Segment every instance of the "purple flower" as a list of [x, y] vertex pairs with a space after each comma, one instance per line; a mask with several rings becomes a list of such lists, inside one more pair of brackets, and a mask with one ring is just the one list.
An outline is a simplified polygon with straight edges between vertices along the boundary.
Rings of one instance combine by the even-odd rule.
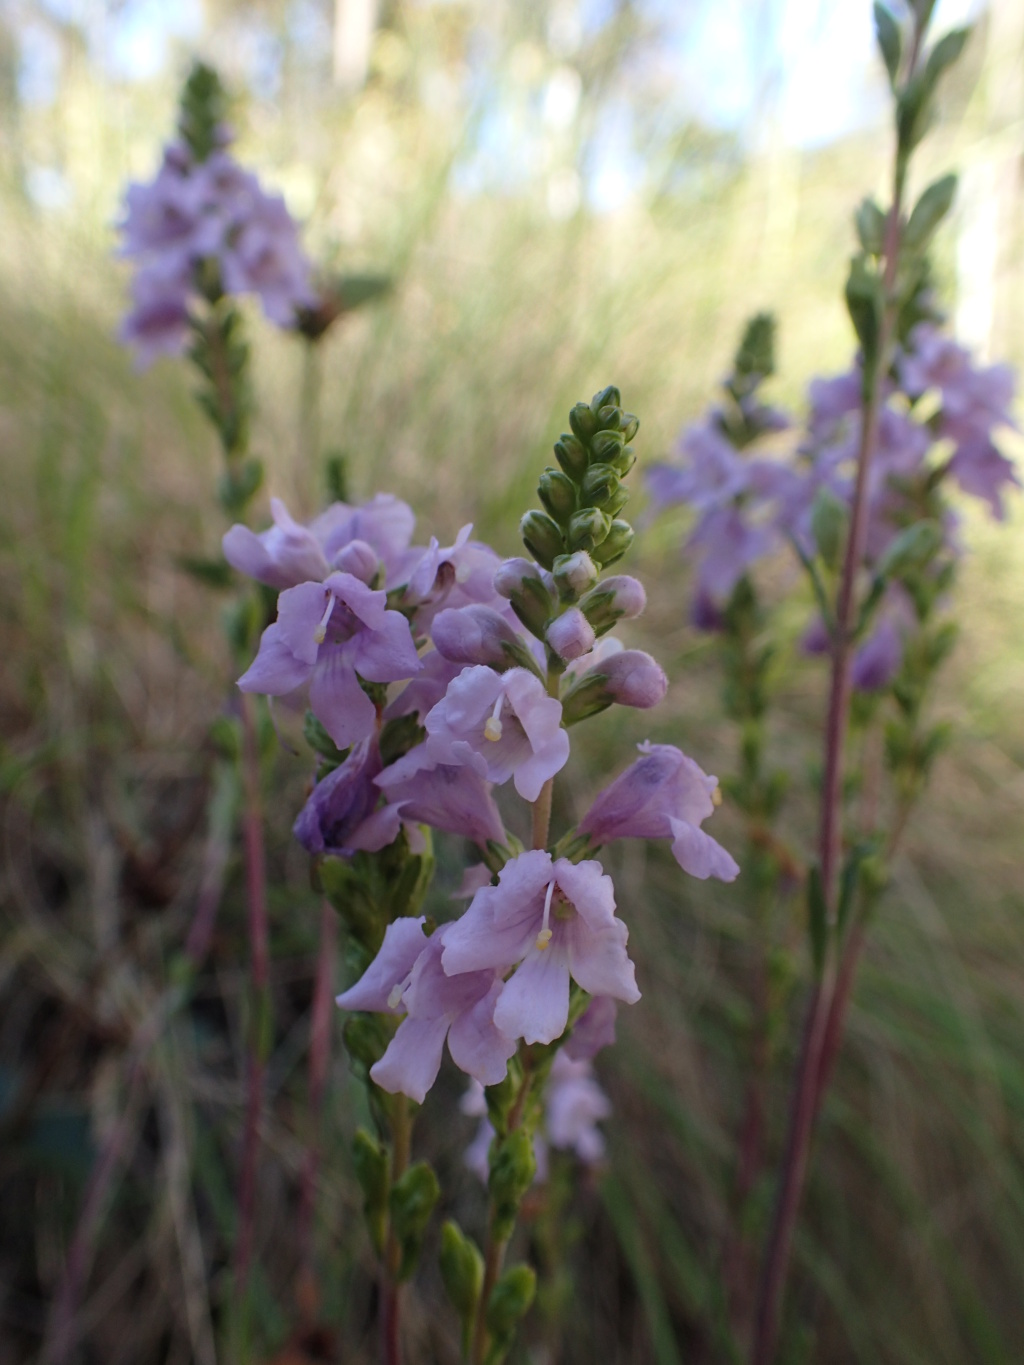
[[[146, 280], [136, 288], [135, 308], [122, 329], [122, 338], [137, 346], [140, 358], [146, 363], [157, 354], [184, 351], [188, 331], [179, 324], [190, 298], [199, 294], [200, 270], [209, 261], [217, 267], [226, 293], [258, 293], [268, 317], [282, 327], [293, 325], [296, 309], [316, 302], [309, 283], [309, 264], [301, 248], [296, 227], [281, 198], [264, 192], [255, 176], [244, 170], [225, 150], [215, 150], [203, 163], [196, 163], [186, 147], [176, 142], [166, 150], [160, 170], [150, 184], [131, 184], [126, 192], [122, 254], [140, 262], [140, 278]], [[162, 331], [157, 325], [160, 318], [168, 319]]]
[[[489, 843], [505, 845], [507, 838], [499, 813], [490, 793], [490, 786], [474, 768], [460, 765], [438, 765], [424, 768], [418, 767], [418, 759], [408, 764], [403, 759], [381, 772], [375, 780], [377, 787], [386, 794], [389, 809], [398, 810], [402, 820], [420, 823], [469, 839], [485, 850]], [[418, 753], [415, 749], [406, 758]]]
[[278, 620], [264, 631], [256, 659], [237, 684], [242, 690], [281, 696], [308, 682], [311, 708], [339, 748], [346, 748], [371, 734], [376, 724], [376, 709], [359, 684], [359, 678], [381, 683], [407, 678], [418, 670], [419, 662], [406, 618], [397, 612], [387, 610], [385, 592], [372, 590], [353, 575], [335, 572], [322, 583], [307, 582], [281, 592], [278, 603]]
[[468, 664], [487, 665], [497, 669], [509, 668], [516, 655], [525, 653], [525, 645], [521, 637], [504, 616], [490, 607], [478, 603], [458, 608], [445, 608], [434, 617], [431, 633], [435, 648], [446, 660], [464, 665]]
[[132, 286], [133, 309], [124, 317], [117, 339], [134, 350], [138, 368], [146, 368], [162, 355], [182, 355], [187, 345], [190, 322], [188, 303], [189, 286], [187, 278], [168, 276], [166, 272], [140, 271]]
[[277, 589], [292, 588], [306, 581], [325, 578], [333, 568], [351, 574], [369, 585], [376, 576], [378, 559], [389, 572], [405, 553], [415, 525], [411, 508], [392, 495], [378, 494], [366, 505], [356, 508], [340, 502], [334, 503], [307, 526], [295, 522], [280, 499], [270, 499], [274, 526], [258, 534], [240, 524], [233, 525], [222, 540], [225, 557], [236, 570]]
[[777, 545], [777, 535], [772, 527], [753, 522], [736, 507], [730, 506], [711, 511], [702, 518], [686, 544], [698, 554], [698, 590], [716, 602], [726, 603], [739, 581], [756, 562], [770, 553]]
[[326, 578], [330, 570], [322, 542], [312, 530], [296, 522], [280, 499], [272, 498], [270, 504], [274, 525], [268, 530], [258, 534], [241, 524], [235, 524], [223, 535], [222, 546], [225, 558], [232, 567], [257, 581], [280, 590], [294, 587], [301, 583]]
[[451, 662], [435, 649], [421, 656], [421, 668], [417, 674], [388, 706], [384, 713], [386, 720], [417, 713], [422, 718], [443, 698], [449, 685], [464, 669], [464, 664]]
[[701, 880], [711, 876], [731, 882], [740, 870], [733, 857], [699, 827], [713, 812], [717, 779], [706, 773], [677, 747], [647, 743], [638, 746], [641, 756], [610, 785], [599, 794], [579, 826], [580, 833], [588, 834], [596, 847], [619, 838], [672, 838], [672, 852], [682, 869]]
[[557, 1149], [573, 1151], [585, 1164], [596, 1164], [605, 1154], [604, 1138], [596, 1126], [599, 1120], [609, 1117], [612, 1111], [610, 1102], [594, 1076], [590, 1060], [572, 1058], [563, 1050], [557, 1053], [553, 1063], [545, 1099], [545, 1132], [550, 1145]]
[[415, 964], [429, 943], [424, 931], [425, 918], [400, 917], [387, 926], [381, 946], [375, 958], [355, 985], [336, 997], [336, 1002], [340, 1008], [357, 1011], [400, 1013], [402, 992]]
[[[517, 1044], [494, 1025], [494, 1010], [503, 988], [499, 977], [492, 968], [450, 976], [442, 970], [441, 959], [452, 925], [441, 925], [425, 943], [410, 965], [405, 937], [390, 952], [387, 936], [378, 957], [357, 985], [337, 999], [343, 1008], [404, 1010], [406, 1016], [381, 1059], [371, 1069], [370, 1076], [384, 1091], [404, 1093], [421, 1104], [438, 1075], [446, 1038], [455, 1065], [487, 1086], [502, 1081]], [[373, 972], [372, 988], [361, 989]], [[377, 966], [387, 952], [385, 964]]]
[[923, 324], [916, 327], [910, 339], [910, 346], [900, 359], [899, 366], [901, 381], [907, 392], [915, 397], [931, 389], [941, 390], [943, 415], [953, 418], [971, 417], [979, 425], [986, 418], [988, 427], [1009, 422], [1015, 387], [1015, 374], [1008, 364], [976, 368], [968, 351], [930, 326]]
[[381, 771], [381, 760], [376, 738], [362, 740], [340, 766], [319, 780], [295, 822], [292, 832], [303, 847], [312, 855], [325, 853], [349, 856], [359, 850], [376, 851], [393, 842], [400, 830], [402, 818], [398, 807], [388, 806], [378, 809], [381, 792], [374, 780]]
[[948, 470], [963, 491], [986, 502], [997, 521], [1005, 519], [1006, 511], [1002, 494], [1009, 488], [1022, 486], [1014, 465], [996, 446], [988, 435], [980, 431], [966, 431], [961, 430], [957, 448], [949, 463]]
[[584, 1012], [574, 1026], [572, 1032], [563, 1049], [566, 1055], [574, 1059], [590, 1061], [604, 1048], [616, 1042], [616, 1022], [618, 1006], [615, 1000], [606, 996], [597, 996], [592, 999]]
[[295, 225], [281, 196], [265, 194], [253, 179], [250, 204], [222, 254], [222, 270], [224, 289], [231, 294], [255, 293], [259, 296], [267, 317], [279, 327], [293, 327], [297, 308], [314, 306], [316, 297], [311, 288], [309, 263], [301, 247]]
[[569, 607], [548, 626], [546, 634], [547, 643], [560, 658], [567, 662], [581, 657], [592, 650], [596, 638], [594, 629], [581, 609], [577, 607]]
[[851, 665], [851, 681], [854, 688], [860, 691], [877, 691], [886, 688], [898, 672], [903, 656], [903, 639], [895, 622], [890, 617], [882, 617], [868, 639], [857, 651]]
[[517, 792], [527, 801], [536, 801], [545, 782], [563, 767], [569, 755], [569, 738], [561, 726], [562, 707], [558, 701], [548, 696], [538, 677], [519, 667], [500, 675], [483, 665], [464, 669], [449, 686], [445, 695], [426, 716], [427, 743], [401, 760], [403, 777], [419, 766], [444, 764], [469, 766], [482, 777], [500, 785], [513, 776]]
[[647, 710], [658, 704], [665, 696], [668, 684], [665, 673], [653, 658], [644, 651], [623, 649], [620, 641], [605, 636], [591, 653], [575, 660], [565, 672], [570, 684], [563, 696], [563, 715], [567, 725], [574, 724], [616, 703]]
[[494, 589], [494, 576], [502, 562], [495, 552], [482, 542], [470, 540], [471, 523], [461, 529], [452, 547], [442, 548], [434, 537], [426, 549], [412, 548], [407, 551], [388, 586], [406, 585], [402, 606], [415, 608], [415, 621], [420, 630], [429, 631], [435, 616], [443, 608], [465, 607], [474, 604], [490, 606], [503, 615], [510, 610], [506, 602]]
[[553, 862], [549, 853], [534, 849], [505, 864], [497, 885], [480, 889], [464, 916], [449, 927], [442, 962], [445, 971], [454, 976], [487, 968], [505, 971], [518, 962], [518, 969], [505, 984], [493, 1014], [496, 1026], [509, 1037], [523, 1037], [527, 1043], [552, 1041], [564, 1032], [568, 1018], [570, 976], [586, 991], [632, 1003], [639, 999], [633, 965], [626, 952], [627, 928], [616, 916], [612, 883], [595, 860], [574, 864], [563, 858]]

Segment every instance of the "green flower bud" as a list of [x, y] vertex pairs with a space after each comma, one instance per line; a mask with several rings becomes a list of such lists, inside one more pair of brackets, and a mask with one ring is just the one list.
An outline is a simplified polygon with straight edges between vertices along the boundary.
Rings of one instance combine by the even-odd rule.
[[621, 395], [619, 389], [614, 386], [608, 386], [593, 396], [590, 407], [593, 413], [598, 414], [601, 408], [606, 406], [621, 407]]
[[609, 465], [613, 468], [620, 478], [624, 478], [630, 471], [636, 463], [636, 453], [632, 445], [627, 445], [616, 455], [608, 460]]
[[536, 1291], [536, 1275], [533, 1269], [524, 1263], [509, 1268], [503, 1273], [494, 1288], [487, 1306], [486, 1319], [488, 1330], [495, 1339], [495, 1344], [506, 1349], [511, 1345], [517, 1324], [530, 1308]]
[[389, 1200], [392, 1229], [401, 1247], [401, 1259], [397, 1279], [406, 1280], [415, 1270], [427, 1225], [440, 1194], [440, 1187], [436, 1176], [428, 1163], [420, 1161], [409, 1167], [391, 1189]]
[[442, 1278], [448, 1297], [461, 1319], [465, 1322], [473, 1317], [482, 1287], [484, 1271], [484, 1263], [480, 1252], [471, 1238], [467, 1237], [453, 1220], [447, 1220], [442, 1227], [441, 1244], [439, 1259]]
[[576, 490], [572, 480], [562, 471], [549, 468], [542, 473], [538, 485], [538, 494], [545, 507], [555, 521], [563, 526], [576, 510]]
[[598, 581], [598, 571], [590, 555], [583, 551], [577, 551], [572, 554], [559, 556], [554, 562], [553, 574], [562, 602], [573, 602], [583, 593], [587, 592]]
[[372, 1243], [378, 1255], [382, 1255], [386, 1244], [389, 1174], [386, 1148], [364, 1129], [358, 1128], [353, 1141], [352, 1156], [356, 1177], [364, 1195], [364, 1212]]
[[632, 543], [634, 536], [634, 531], [630, 524], [624, 520], [613, 519], [605, 539], [593, 550], [593, 557], [600, 567], [607, 567], [614, 563], [624, 555]]
[[520, 522], [520, 532], [525, 545], [537, 561], [545, 568], [550, 569], [556, 557], [564, 553], [566, 548], [563, 535], [556, 522], [543, 512], [534, 510], [526, 513]]
[[590, 449], [592, 457], [595, 462], [611, 463], [620, 456], [625, 444], [622, 434], [614, 431], [601, 431], [596, 434], [590, 443]]
[[581, 484], [581, 500], [584, 506], [595, 506], [607, 511], [607, 504], [617, 496], [621, 488], [619, 477], [610, 465], [602, 463], [595, 463], [588, 470]]
[[523, 1126], [492, 1142], [490, 1157], [489, 1191], [494, 1204], [494, 1237], [500, 1241], [506, 1240], [513, 1230], [520, 1202], [532, 1183], [536, 1172], [536, 1165], [531, 1134]]
[[571, 519], [568, 531], [569, 550], [583, 550], [591, 553], [605, 540], [611, 526], [611, 519], [597, 508], [585, 508], [574, 515]]
[[576, 404], [570, 412], [569, 419], [572, 430], [580, 441], [586, 444], [598, 429], [598, 420], [596, 414], [586, 403], [581, 402]]
[[495, 573], [493, 584], [495, 591], [509, 600], [519, 620], [538, 638], [543, 638], [547, 623], [555, 611], [556, 603], [549, 586], [550, 580], [545, 581], [538, 566], [523, 558], [506, 560]]
[[578, 482], [588, 467], [588, 452], [581, 440], [576, 435], [564, 434], [554, 446], [554, 452], [561, 467], [572, 481]]

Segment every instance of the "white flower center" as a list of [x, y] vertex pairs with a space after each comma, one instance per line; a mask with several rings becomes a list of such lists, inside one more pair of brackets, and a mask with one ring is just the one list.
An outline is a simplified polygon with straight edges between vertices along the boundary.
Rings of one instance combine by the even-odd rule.
[[543, 951], [549, 947], [553, 934], [549, 924], [553, 894], [556, 882], [552, 881], [547, 885], [543, 914], [542, 927], [538, 934], [535, 942], [538, 950]]
[[337, 600], [333, 593], [328, 590], [328, 601], [323, 615], [319, 623], [314, 632], [314, 640], [318, 645], [324, 643], [326, 633], [326, 629], [334, 609]]
[[503, 728], [500, 716], [504, 700], [504, 693], [500, 691], [491, 715], [485, 723], [483, 733], [486, 740], [496, 742], [502, 738]]

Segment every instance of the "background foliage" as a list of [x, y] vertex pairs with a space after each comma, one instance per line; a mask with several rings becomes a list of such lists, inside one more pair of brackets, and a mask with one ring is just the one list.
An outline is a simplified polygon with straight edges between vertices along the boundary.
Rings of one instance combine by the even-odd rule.
[[[179, 558], [217, 549], [216, 452], [178, 365], [164, 364], [139, 377], [113, 339], [126, 281], [110, 251], [123, 181], [152, 172], [193, 37], [237, 91], [238, 154], [284, 191], [324, 264], [392, 276], [391, 294], [337, 327], [315, 360], [253, 319], [260, 413], [254, 441], [272, 490], [306, 513], [325, 495], [316, 446], [345, 455], [354, 497], [394, 488], [445, 543], [467, 519], [503, 553], [516, 553], [515, 520], [571, 404], [613, 379], [642, 418], [640, 458], [663, 454], [727, 367], [743, 318], [763, 306], [781, 318], [779, 399], [795, 404], [810, 373], [846, 366], [852, 344], [840, 299], [854, 203], [881, 177], [886, 151], [869, 122], [825, 146], [783, 135], [784, 58], [763, 63], [739, 126], [710, 122], [678, 87], [712, 7], [582, 6], [515, 4], [393, 3], [382, 6], [365, 84], [353, 91], [334, 78], [329, 4], [211, 2], [150, 71], [144, 61], [144, 4], [8, 5], [1, 16], [0, 246], [0, 828], [2, 859], [0, 1361], [36, 1359], [90, 1170], [116, 1135], [120, 1170], [93, 1249], [80, 1325], [83, 1361], [213, 1360], [230, 1246], [243, 1073], [244, 892], [236, 852], [226, 860], [214, 948], [193, 1006], [139, 1052], [204, 888], [216, 890], [222, 849], [209, 732], [226, 696], [229, 663], [209, 591], [180, 570]], [[962, 637], [940, 697], [956, 736], [904, 844], [857, 987], [847, 1046], [817, 1141], [817, 1164], [801, 1232], [791, 1360], [1009, 1363], [1024, 1336], [1024, 1065], [1022, 644], [1024, 569], [1019, 498], [1008, 530], [967, 522]], [[610, 869], [630, 917], [644, 997], [599, 1065], [615, 1104], [609, 1176], [583, 1190], [569, 1221], [574, 1292], [560, 1338], [535, 1309], [523, 1360], [724, 1361], [720, 1263], [743, 1094], [751, 923], [741, 891], [683, 880], [666, 852], [630, 844]], [[275, 1036], [258, 1210], [261, 1358], [373, 1359], [371, 1265], [346, 1151], [359, 1115], [340, 1043], [333, 1058], [318, 1216], [321, 1334], [298, 1334], [312, 1307], [295, 1299], [294, 1193], [308, 1135], [304, 1069], [318, 909], [289, 827], [306, 779], [303, 762], [268, 742]], [[958, 218], [940, 244], [944, 294], [992, 357], [1024, 363], [1024, 222], [1020, 187], [1022, 27], [1007, 2], [986, 13], [920, 169], [923, 184], [952, 161], [967, 169]], [[711, 651], [685, 624], [673, 529], [661, 523], [639, 538], [631, 569], [647, 581], [652, 605], [629, 639], [656, 652], [673, 680], [668, 702], [628, 736], [677, 742], [710, 771], [728, 772], [738, 739], [719, 713]], [[824, 672], [794, 654], [780, 663], [777, 760], [804, 786], [817, 758]], [[447, 1075], [419, 1125], [438, 1169], [454, 1174], [463, 1137], [441, 1119], [457, 1083]], [[595, 772], [622, 755], [623, 729], [600, 723], [567, 782], [583, 808]], [[409, 1312], [419, 1360], [452, 1358], [428, 1279]], [[771, 1072], [770, 1128], [779, 1142], [800, 991]], [[785, 6], [764, 3], [751, 29], [784, 55]], [[795, 920], [777, 970], [783, 980], [801, 960], [804, 926]], [[482, 1196], [467, 1173], [454, 1212], [470, 1226]], [[790, 803], [788, 835], [807, 845], [810, 801]], [[321, 430], [310, 429], [310, 396], [320, 387]]]

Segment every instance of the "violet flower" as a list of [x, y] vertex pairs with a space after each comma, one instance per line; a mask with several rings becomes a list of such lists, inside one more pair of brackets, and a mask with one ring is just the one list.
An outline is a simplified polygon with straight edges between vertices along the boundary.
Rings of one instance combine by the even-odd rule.
[[347, 857], [360, 850], [377, 851], [392, 843], [400, 831], [402, 818], [399, 807], [387, 806], [378, 809], [382, 792], [374, 780], [381, 771], [380, 753], [375, 737], [360, 741], [341, 764], [318, 781], [295, 822], [293, 832], [300, 844], [312, 855], [327, 853]]
[[416, 522], [409, 506], [391, 494], [379, 494], [359, 508], [336, 501], [306, 527], [294, 520], [281, 500], [271, 498], [272, 528], [257, 534], [239, 523], [232, 526], [221, 541], [226, 560], [239, 572], [277, 589], [294, 587], [306, 581], [325, 578], [332, 569], [340, 569], [370, 584], [374, 575], [368, 572], [374, 555], [388, 572], [393, 570], [406, 551]]
[[460, 765], [439, 765], [423, 768], [399, 760], [374, 778], [377, 788], [385, 793], [389, 808], [398, 811], [402, 821], [413, 821], [469, 839], [485, 851], [491, 843], [503, 846], [507, 840], [504, 827], [490, 791], [490, 785], [474, 768]]
[[481, 888], [463, 917], [449, 927], [441, 964], [451, 976], [487, 968], [504, 971], [518, 962], [518, 969], [505, 984], [494, 1011], [494, 1023], [504, 1033], [531, 1043], [552, 1041], [564, 1032], [568, 1019], [570, 977], [587, 992], [633, 1003], [640, 998], [632, 963], [626, 952], [628, 929], [616, 916], [612, 882], [595, 860], [574, 864], [563, 858], [554, 861], [546, 851], [532, 850], [506, 863], [496, 885]]
[[717, 779], [704, 773], [698, 765], [675, 746], [645, 743], [638, 746], [641, 755], [614, 782], [600, 793], [580, 823], [579, 832], [588, 835], [596, 847], [619, 838], [672, 838], [672, 853], [682, 869], [701, 880], [712, 876], [727, 882], [737, 877], [740, 868], [731, 855], [699, 827], [713, 812]]
[[482, 665], [465, 668], [450, 684], [444, 697], [426, 716], [427, 741], [393, 766], [404, 778], [420, 768], [440, 765], [466, 765], [491, 782], [502, 784], [512, 776], [518, 793], [527, 801], [536, 801], [545, 782], [563, 767], [569, 755], [569, 737], [561, 727], [561, 703], [548, 696], [540, 680], [524, 668], [514, 668], [501, 675]]
[[[149, 184], [131, 184], [126, 191], [121, 254], [139, 261], [140, 283], [135, 292], [135, 303], [122, 328], [121, 337], [135, 346], [141, 363], [147, 363], [160, 353], [183, 353], [189, 332], [179, 321], [191, 298], [198, 295], [201, 269], [211, 261], [219, 272], [221, 285], [229, 293], [257, 293], [269, 318], [281, 327], [292, 326], [297, 309], [316, 302], [310, 286], [310, 268], [299, 241], [297, 228], [280, 196], [265, 193], [255, 176], [245, 170], [223, 149], [216, 150], [204, 161], [196, 164], [188, 147], [176, 142], [166, 149], [160, 169]], [[167, 320], [162, 330], [157, 326], [160, 318]]]
[[602, 1160], [605, 1154], [605, 1141], [596, 1124], [612, 1114], [611, 1103], [594, 1076], [590, 1060], [574, 1058], [561, 1049], [554, 1059], [545, 1098], [545, 1133], [552, 1147], [573, 1152], [584, 1164], [593, 1165]]
[[616, 1040], [616, 1023], [618, 1008], [616, 1000], [606, 996], [595, 996], [575, 1024], [571, 1034], [563, 1048], [564, 1053], [573, 1059], [590, 1061], [603, 1049], [614, 1044]]
[[376, 725], [376, 709], [360, 685], [359, 678], [382, 683], [407, 678], [418, 670], [419, 662], [406, 618], [400, 613], [386, 609], [386, 593], [373, 590], [354, 576], [336, 571], [322, 583], [306, 582], [280, 593], [277, 621], [264, 630], [257, 657], [237, 684], [244, 691], [281, 696], [308, 682], [311, 708], [339, 748], [346, 748], [371, 734]]
[[[391, 950], [386, 937], [380, 953], [358, 984], [337, 998], [343, 1008], [404, 1011], [406, 1016], [385, 1052], [369, 1073], [376, 1084], [392, 1094], [400, 1091], [421, 1104], [439, 1072], [445, 1040], [455, 1064], [485, 1085], [496, 1084], [506, 1076], [508, 1059], [516, 1052], [516, 1043], [494, 1024], [494, 1010], [503, 988], [500, 978], [492, 968], [450, 976], [441, 969], [441, 957], [453, 925], [441, 925], [423, 945], [411, 964], [405, 935]], [[389, 926], [389, 934], [400, 920]]]

